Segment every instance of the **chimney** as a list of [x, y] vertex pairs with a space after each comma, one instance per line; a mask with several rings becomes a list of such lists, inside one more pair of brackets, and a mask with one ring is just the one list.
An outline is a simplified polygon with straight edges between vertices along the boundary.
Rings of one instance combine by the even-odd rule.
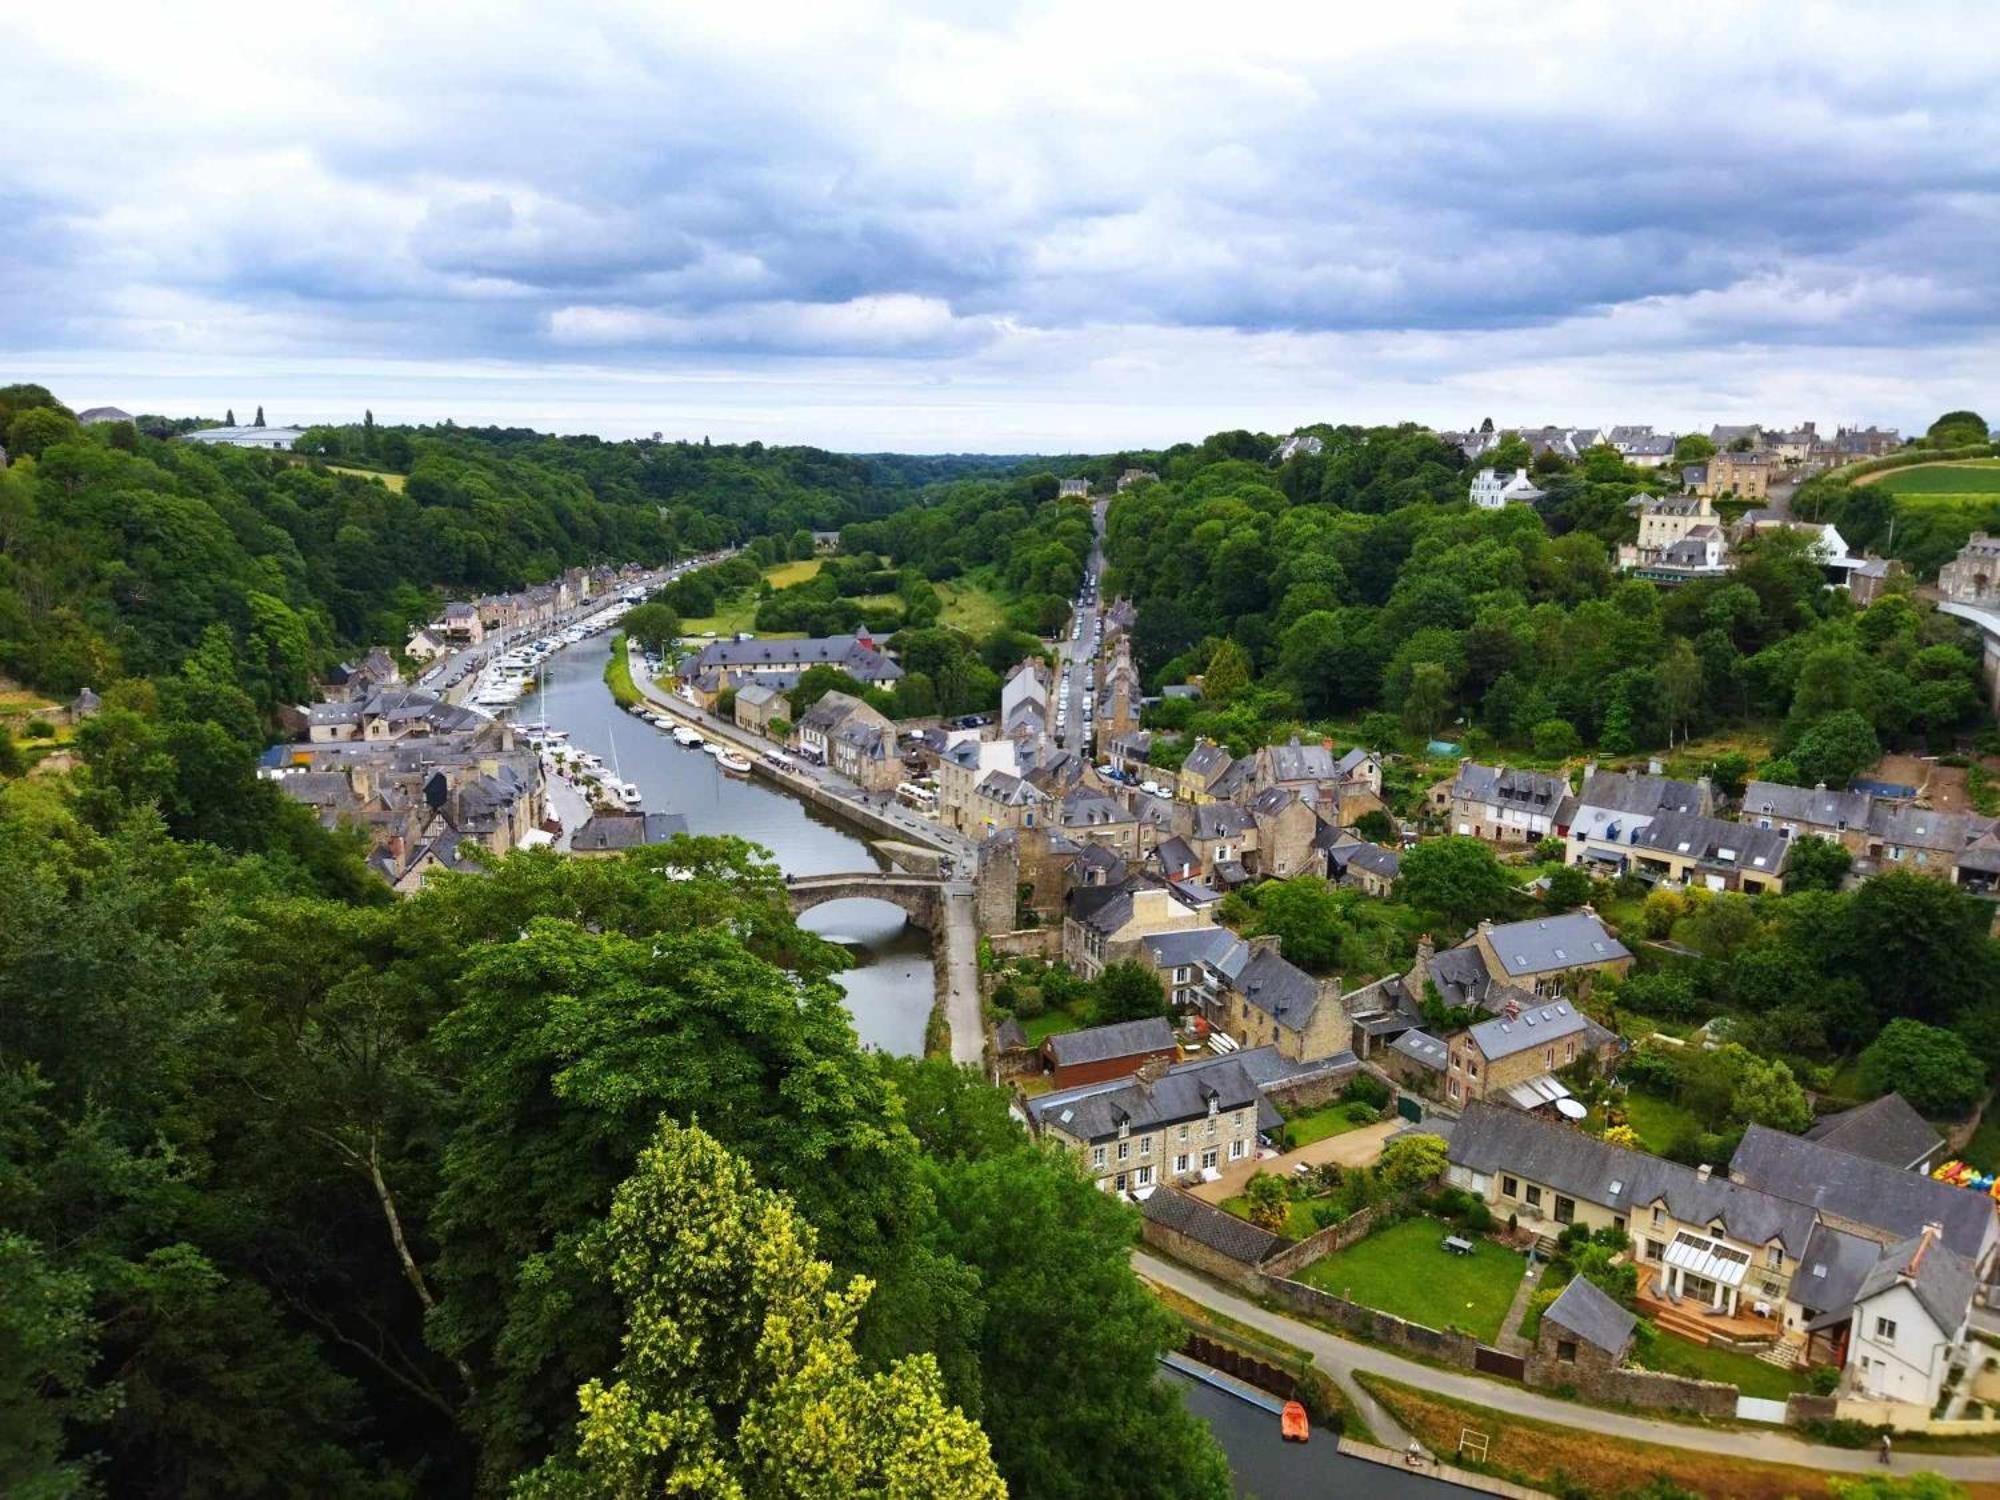
[[1150, 1058], [1138, 1068], [1136, 1076], [1141, 1083], [1149, 1086], [1166, 1074], [1170, 1066], [1169, 1060], [1163, 1056], [1156, 1055]]
[[1413, 972], [1420, 977], [1435, 956], [1435, 947], [1431, 932], [1425, 931], [1418, 939], [1416, 946]]
[[1914, 1278], [1919, 1274], [1922, 1264], [1932, 1244], [1940, 1238], [1942, 1233], [1942, 1225], [1936, 1222], [1925, 1223], [1918, 1244], [1902, 1274], [1907, 1277]]
[[1703, 1163], [1696, 1168], [1698, 1181], [1706, 1182], [1710, 1179], [1712, 1171], [1711, 1164]]
[[1522, 1008], [1517, 999], [1510, 997], [1505, 1003], [1503, 1011], [1504, 1020], [1511, 1021], [1518, 1019], [1521, 1014]]

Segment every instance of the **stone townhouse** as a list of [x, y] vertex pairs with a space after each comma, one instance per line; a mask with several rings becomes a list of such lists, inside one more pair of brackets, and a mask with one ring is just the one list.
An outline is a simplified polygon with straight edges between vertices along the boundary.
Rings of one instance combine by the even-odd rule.
[[1070, 968], [1085, 979], [1094, 978], [1107, 965], [1139, 957], [1143, 938], [1152, 934], [1215, 926], [1211, 909], [1190, 905], [1166, 887], [1078, 887], [1067, 894], [1061, 955]]
[[1044, 726], [1051, 720], [1051, 684], [1047, 666], [1038, 656], [1022, 659], [1009, 674], [1001, 689], [1000, 721], [1003, 729], [1012, 728], [1024, 713], [1032, 709]]
[[750, 683], [738, 688], [734, 702], [733, 717], [738, 726], [769, 737], [774, 721], [790, 719], [790, 700], [788, 695], [778, 688], [756, 683]]
[[1973, 813], [1945, 812], [1877, 798], [1871, 807], [1866, 831], [1854, 871], [1862, 876], [1903, 869], [1982, 891], [1991, 889], [2000, 870], [2000, 834], [1996, 834], [1996, 820]]
[[1745, 783], [1739, 820], [1758, 828], [1774, 830], [1789, 838], [1812, 836], [1837, 842], [1854, 854], [1862, 853], [1873, 799], [1864, 791], [1829, 790], [1822, 781], [1810, 789], [1757, 780]]
[[1282, 1058], [1297, 1062], [1319, 1061], [1351, 1054], [1352, 1025], [1341, 1001], [1341, 982], [1337, 976], [1318, 980], [1283, 958], [1276, 937], [1265, 936], [1246, 940], [1240, 949], [1232, 949], [1202, 966], [1207, 978], [1200, 1004], [1211, 1023], [1245, 1047], [1272, 1046]]
[[1621, 978], [1632, 968], [1633, 956], [1588, 907], [1571, 912], [1499, 925], [1481, 921], [1471, 942], [1493, 982], [1525, 990], [1541, 998], [1587, 996], [1593, 977], [1602, 974]]
[[1261, 837], [1257, 822], [1250, 812], [1232, 803], [1206, 803], [1198, 805], [1178, 804], [1172, 809], [1175, 833], [1188, 845], [1194, 856], [1201, 879], [1227, 887], [1245, 884], [1252, 866], [1260, 863]]
[[1630, 1257], [1639, 1271], [1641, 1308], [1669, 1332], [1705, 1340], [1712, 1330], [1740, 1340], [1773, 1340], [1795, 1357], [1856, 1366], [1869, 1352], [1853, 1325], [1877, 1315], [1869, 1305], [1885, 1284], [1910, 1265], [1910, 1239], [1933, 1227], [1937, 1244], [1973, 1271], [1991, 1264], [1996, 1222], [1990, 1202], [1911, 1172], [1753, 1125], [1726, 1175], [1613, 1146], [1572, 1127], [1482, 1102], [1468, 1106], [1449, 1138], [1447, 1181], [1486, 1200], [1497, 1213], [1548, 1236], [1573, 1223], [1621, 1229], [1631, 1237]]
[[616, 856], [630, 849], [656, 846], [688, 832], [686, 820], [681, 815], [661, 812], [635, 812], [622, 810], [598, 810], [572, 833], [568, 851], [577, 858], [606, 858]]
[[1219, 926], [1205, 926], [1148, 935], [1142, 939], [1140, 957], [1153, 968], [1167, 997], [1179, 1012], [1199, 1010], [1209, 981], [1208, 970], [1226, 968], [1231, 954], [1245, 942], [1229, 928]]
[[1295, 736], [1285, 745], [1263, 747], [1254, 758], [1253, 782], [1256, 793], [1279, 787], [1294, 793], [1325, 821], [1346, 827], [1369, 811], [1381, 809], [1382, 768], [1378, 757], [1358, 747], [1336, 758], [1329, 739], [1308, 746]]
[[1616, 1061], [1620, 1039], [1582, 1013], [1572, 1001], [1559, 999], [1525, 1006], [1510, 1000], [1503, 1014], [1475, 1023], [1447, 1039], [1447, 1064], [1443, 1081], [1445, 1102], [1455, 1107], [1490, 1098], [1526, 1111], [1540, 1110], [1570, 1097], [1568, 1089], [1553, 1075], [1585, 1059], [1607, 1068]]
[[1629, 869], [1641, 878], [1671, 886], [1706, 888], [1711, 891], [1775, 892], [1783, 890], [1783, 872], [1792, 843], [1782, 831], [1695, 813], [1661, 812], [1634, 831]]
[[1184, 800], [1197, 805], [1217, 800], [1215, 784], [1231, 766], [1233, 758], [1225, 747], [1205, 738], [1198, 739], [1189, 751], [1177, 776], [1177, 795]]
[[1157, 1062], [1122, 1082], [1091, 1084], [1027, 1099], [1023, 1105], [1035, 1134], [1072, 1150], [1099, 1189], [1121, 1193], [1143, 1192], [1159, 1186], [1217, 1176], [1224, 1167], [1257, 1156], [1259, 1131], [1280, 1129], [1283, 1120], [1243, 1061], [1230, 1057], [1172, 1070]]
[[1556, 835], [1559, 814], [1572, 791], [1567, 775], [1480, 764], [1465, 758], [1442, 797], [1447, 827], [1455, 835], [1472, 837], [1503, 846], [1529, 844]]
[[811, 667], [825, 665], [839, 669], [866, 686], [887, 686], [904, 676], [901, 666], [864, 629], [854, 634], [821, 638], [722, 640], [708, 641], [699, 652], [684, 659], [676, 671], [684, 680], [711, 671], [727, 671], [739, 680], [762, 680], [790, 688]]
[[1370, 842], [1356, 841], [1326, 850], [1328, 864], [1327, 878], [1376, 898], [1390, 898], [1399, 877], [1402, 859], [1401, 852]]
[[[893, 724], [876, 724], [858, 712], [847, 714], [828, 736], [829, 760], [831, 768], [869, 792], [893, 792], [902, 781], [904, 772]], [[864, 705], [864, 712], [882, 717]]]
[[1005, 829], [1017, 830], [1034, 828], [1047, 820], [1051, 803], [1050, 798], [1028, 780], [995, 770], [987, 775], [974, 790], [970, 816], [975, 826], [986, 831]]
[[1101, 844], [1129, 862], [1137, 860], [1141, 853], [1141, 823], [1135, 814], [1111, 797], [1079, 788], [1063, 796], [1055, 806], [1054, 817], [1058, 828], [1075, 842]]
[[856, 696], [836, 690], [825, 693], [803, 713], [793, 725], [792, 745], [798, 750], [823, 764], [833, 765], [835, 732], [850, 724], [887, 731], [893, 744], [894, 727], [891, 720]]
[[996, 771], [1018, 776], [1022, 772], [1017, 744], [1010, 740], [985, 741], [969, 736], [950, 743], [939, 758], [937, 768], [937, 816], [944, 825], [962, 834], [976, 835], [980, 827], [972, 802], [977, 785], [989, 774]]
[[1975, 532], [1954, 559], [1940, 568], [1937, 584], [1941, 597], [1950, 602], [1985, 607], [2000, 604], [2000, 538], [1983, 532]]
[[484, 639], [485, 631], [477, 606], [471, 602], [455, 601], [446, 604], [432, 629], [433, 634], [451, 647], [477, 645]]
[[1292, 789], [1276, 785], [1256, 794], [1248, 809], [1256, 834], [1256, 873], [1269, 878], [1284, 879], [1316, 869], [1321, 863], [1315, 841], [1323, 824], [1314, 809]]
[[1110, 663], [1105, 669], [1097, 698], [1096, 730], [1101, 737], [1131, 733], [1139, 728], [1142, 709], [1142, 688], [1139, 673], [1131, 658], [1129, 638], [1121, 632], [1116, 638]]
[[1761, 500], [1767, 497], [1774, 464], [1768, 454], [1760, 451], [1734, 452], [1724, 448], [1705, 461], [1705, 475], [1698, 492], [1705, 497], [1731, 495], [1745, 499]]

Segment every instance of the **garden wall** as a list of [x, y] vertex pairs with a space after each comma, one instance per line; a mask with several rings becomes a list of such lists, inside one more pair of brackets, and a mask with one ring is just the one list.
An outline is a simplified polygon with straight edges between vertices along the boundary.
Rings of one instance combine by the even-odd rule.
[[1012, 931], [985, 934], [985, 941], [994, 955], [1002, 957], [1026, 957], [1052, 961], [1061, 956], [1062, 927], [1058, 924], [1053, 926], [1017, 929]]
[[1177, 1261], [1201, 1271], [1219, 1280], [1253, 1293], [1259, 1290], [1263, 1280], [1252, 1265], [1235, 1259], [1169, 1226], [1142, 1217], [1141, 1234], [1144, 1242]]
[[1740, 1389], [1734, 1385], [1630, 1368], [1594, 1369], [1582, 1364], [1559, 1362], [1537, 1352], [1528, 1358], [1526, 1379], [1530, 1386], [1552, 1389], [1567, 1387], [1585, 1402], [1653, 1410], [1667, 1409], [1711, 1417], [1734, 1418]]
[[1477, 1340], [1468, 1334], [1441, 1331], [1350, 1302], [1310, 1286], [1281, 1277], [1268, 1275], [1260, 1277], [1263, 1293], [1295, 1313], [1319, 1319], [1378, 1344], [1470, 1370], [1474, 1365]]
[[1358, 1063], [1355, 1067], [1343, 1068], [1309, 1077], [1292, 1084], [1278, 1084], [1265, 1091], [1274, 1104], [1294, 1106], [1303, 1109], [1313, 1108], [1337, 1098], [1358, 1070]]
[[1371, 1233], [1382, 1219], [1393, 1216], [1403, 1205], [1396, 1202], [1382, 1202], [1360, 1210], [1342, 1222], [1322, 1229], [1306, 1239], [1268, 1257], [1260, 1268], [1267, 1276], [1288, 1278], [1308, 1264], [1326, 1255], [1347, 1249]]

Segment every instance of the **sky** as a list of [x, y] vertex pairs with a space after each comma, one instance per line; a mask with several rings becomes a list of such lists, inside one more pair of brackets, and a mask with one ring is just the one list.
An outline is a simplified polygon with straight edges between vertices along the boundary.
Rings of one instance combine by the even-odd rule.
[[7, 78], [0, 95], [0, 380], [39, 380], [72, 405], [287, 421], [491, 422], [569, 432], [813, 443], [847, 451], [1103, 452], [1318, 421], [1705, 426], [1745, 420], [1923, 426], [1943, 409], [2000, 407], [2000, 10], [1991, 3], [1331, 4], [677, 4], [79, 4], [8, 8]]

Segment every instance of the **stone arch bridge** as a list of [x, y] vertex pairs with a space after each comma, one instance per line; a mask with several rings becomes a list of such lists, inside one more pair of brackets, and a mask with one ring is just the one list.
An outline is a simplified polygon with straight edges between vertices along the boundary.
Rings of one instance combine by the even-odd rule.
[[793, 877], [786, 881], [794, 917], [822, 904], [845, 899], [875, 899], [899, 906], [913, 925], [936, 936], [942, 922], [944, 882], [936, 877], [915, 875], [899, 871], [864, 871]]

